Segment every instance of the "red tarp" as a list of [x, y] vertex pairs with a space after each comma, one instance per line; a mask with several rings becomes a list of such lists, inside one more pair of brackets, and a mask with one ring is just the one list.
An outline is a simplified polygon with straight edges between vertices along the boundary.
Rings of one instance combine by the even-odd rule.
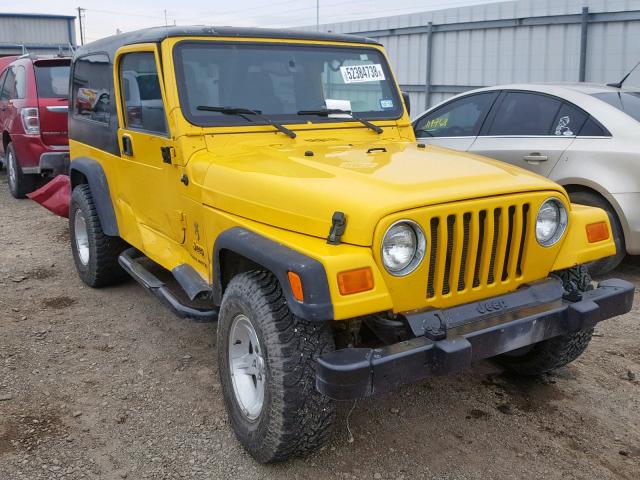
[[68, 218], [69, 213], [70, 193], [70, 180], [68, 176], [64, 175], [59, 175], [37, 190], [27, 195], [31, 199], [40, 204], [55, 214], [62, 217]]

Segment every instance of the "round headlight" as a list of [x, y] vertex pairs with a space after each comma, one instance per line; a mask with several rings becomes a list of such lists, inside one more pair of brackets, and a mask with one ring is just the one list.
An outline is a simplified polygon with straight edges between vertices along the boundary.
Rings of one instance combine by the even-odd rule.
[[561, 238], [565, 231], [567, 226], [568, 218], [567, 210], [561, 201], [554, 198], [549, 198], [541, 206], [538, 212], [536, 220], [536, 237], [539, 244], [546, 247], [554, 245]]
[[385, 267], [390, 274], [397, 276], [404, 276], [416, 269], [424, 257], [426, 246], [426, 241], [425, 236], [420, 226], [414, 222], [407, 220], [403, 220], [393, 224], [385, 233], [382, 245], [382, 260]]

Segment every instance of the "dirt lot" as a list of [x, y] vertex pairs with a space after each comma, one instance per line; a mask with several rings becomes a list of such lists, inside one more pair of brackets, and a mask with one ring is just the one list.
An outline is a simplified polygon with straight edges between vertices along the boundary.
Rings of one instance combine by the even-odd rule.
[[[4, 171], [0, 175], [0, 479], [98, 478], [103, 479], [177, 478], [292, 479], [296, 478], [451, 479], [613, 479], [640, 479], [640, 381], [640, 330], [638, 300], [632, 313], [599, 326], [589, 350], [580, 360], [551, 376], [537, 380], [524, 380], [505, 375], [491, 362], [480, 363], [471, 371], [410, 386], [379, 398], [342, 404], [331, 444], [310, 457], [275, 466], [258, 466], [239, 446], [229, 428], [217, 380], [215, 324], [198, 324], [178, 319], [133, 282], [114, 288], [95, 290], [84, 287], [75, 273], [69, 249], [67, 223], [29, 201], [16, 201], [9, 196]], [[640, 258], [628, 259], [616, 274], [640, 284]], [[349, 442], [348, 424], [354, 436]]]

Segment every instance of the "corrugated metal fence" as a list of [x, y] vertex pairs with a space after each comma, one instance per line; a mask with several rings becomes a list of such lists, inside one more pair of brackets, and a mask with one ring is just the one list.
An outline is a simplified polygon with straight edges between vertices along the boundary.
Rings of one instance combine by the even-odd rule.
[[63, 52], [68, 53], [71, 47], [75, 47], [75, 27], [74, 23], [75, 17], [59, 15], [31, 14], [0, 13], [0, 55], [21, 54], [26, 52], [39, 54]]
[[518, 0], [367, 20], [321, 25], [321, 30], [339, 33], [352, 33], [375, 38], [385, 45], [402, 89], [411, 95], [414, 114], [453, 95], [476, 87], [508, 83], [539, 82], [572, 82], [583, 81], [603, 83], [617, 81], [640, 60], [640, 0]]

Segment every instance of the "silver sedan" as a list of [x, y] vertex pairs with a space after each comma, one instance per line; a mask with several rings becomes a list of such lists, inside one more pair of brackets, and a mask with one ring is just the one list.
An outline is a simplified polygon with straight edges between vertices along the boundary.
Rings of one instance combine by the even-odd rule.
[[573, 202], [601, 207], [609, 213], [618, 252], [615, 256], [596, 262], [592, 267], [593, 273], [605, 273], [616, 267], [627, 253], [634, 255], [640, 254], [640, 89], [622, 88], [590, 84], [519, 84], [477, 89], [452, 98], [432, 108], [418, 117], [412, 124], [419, 142], [461, 150], [482, 155], [513, 164], [552, 179], [566, 188]]

